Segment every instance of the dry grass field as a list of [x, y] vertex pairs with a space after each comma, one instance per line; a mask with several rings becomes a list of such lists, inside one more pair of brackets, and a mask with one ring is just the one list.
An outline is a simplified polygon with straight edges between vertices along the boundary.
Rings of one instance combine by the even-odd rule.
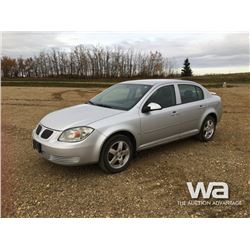
[[[249, 85], [236, 87], [210, 89], [222, 96], [223, 106], [223, 116], [213, 141], [204, 144], [192, 138], [176, 142], [141, 152], [126, 171], [115, 175], [109, 175], [105, 173], [96, 166], [68, 167], [59, 166], [48, 162], [39, 156], [32, 148], [31, 135], [32, 130], [44, 115], [54, 110], [84, 102], [103, 89], [101, 88], [65, 88], [15, 87], [2, 87], [2, 170], [1, 183], [2, 217], [250, 217], [250, 90]], [[241, 201], [241, 205], [208, 205], [200, 206], [190, 205], [182, 206], [177, 202], [191, 199], [186, 186], [187, 181], [197, 182], [224, 181], [229, 185], [231, 201]]]

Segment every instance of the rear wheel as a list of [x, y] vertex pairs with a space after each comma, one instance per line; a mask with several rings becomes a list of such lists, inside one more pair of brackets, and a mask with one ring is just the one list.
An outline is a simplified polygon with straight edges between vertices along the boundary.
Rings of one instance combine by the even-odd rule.
[[132, 157], [133, 148], [132, 144], [130, 140], [127, 136], [121, 135], [115, 135], [107, 140], [104, 145], [101, 154], [99, 164], [100, 167], [107, 172], [111, 173], [115, 173], [120, 172], [126, 169], [127, 168]]
[[209, 115], [210, 116], [207, 116], [202, 125], [199, 133], [198, 136], [201, 141], [208, 141], [212, 139], [214, 135], [216, 128], [216, 121], [214, 117]]

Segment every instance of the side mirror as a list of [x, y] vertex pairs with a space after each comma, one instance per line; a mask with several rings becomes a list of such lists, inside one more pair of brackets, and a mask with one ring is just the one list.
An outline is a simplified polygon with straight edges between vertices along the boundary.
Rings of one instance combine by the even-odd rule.
[[142, 111], [143, 113], [147, 113], [151, 111], [159, 110], [163, 109], [162, 108], [159, 104], [152, 102], [150, 103], [146, 106], [143, 107]]

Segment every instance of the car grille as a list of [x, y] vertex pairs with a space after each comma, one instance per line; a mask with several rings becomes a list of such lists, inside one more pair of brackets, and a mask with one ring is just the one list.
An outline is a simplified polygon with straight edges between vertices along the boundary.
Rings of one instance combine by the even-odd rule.
[[53, 131], [48, 129], [46, 129], [42, 132], [41, 137], [41, 138], [46, 139], [48, 139], [53, 133]]
[[39, 124], [36, 130], [36, 134], [39, 135], [40, 131], [41, 133], [42, 126]]

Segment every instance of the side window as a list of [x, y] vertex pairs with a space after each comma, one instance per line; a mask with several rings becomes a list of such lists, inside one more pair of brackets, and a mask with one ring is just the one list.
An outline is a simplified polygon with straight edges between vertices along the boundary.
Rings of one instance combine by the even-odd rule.
[[182, 103], [187, 103], [196, 101], [204, 99], [204, 95], [202, 89], [199, 87], [194, 85], [182, 84], [178, 84], [178, 86], [180, 93]]
[[204, 95], [203, 91], [200, 87], [196, 86], [195, 85], [197, 96], [198, 96], [198, 100], [200, 100], [204, 99]]
[[162, 108], [165, 108], [176, 105], [176, 99], [175, 90], [173, 85], [169, 85], [160, 88], [153, 93], [146, 103], [146, 105], [147, 105], [152, 102], [159, 104]]

